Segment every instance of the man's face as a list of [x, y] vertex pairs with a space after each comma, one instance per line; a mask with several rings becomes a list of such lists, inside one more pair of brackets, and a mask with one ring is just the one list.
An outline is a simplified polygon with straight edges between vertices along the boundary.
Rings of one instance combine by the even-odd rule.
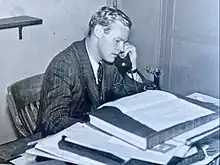
[[112, 63], [119, 54], [119, 53], [124, 51], [124, 43], [127, 42], [129, 34], [129, 28], [123, 25], [121, 22], [117, 21], [112, 25], [112, 26], [109, 32], [107, 33], [103, 33], [98, 42], [98, 47], [100, 54], [101, 59], [108, 62]]

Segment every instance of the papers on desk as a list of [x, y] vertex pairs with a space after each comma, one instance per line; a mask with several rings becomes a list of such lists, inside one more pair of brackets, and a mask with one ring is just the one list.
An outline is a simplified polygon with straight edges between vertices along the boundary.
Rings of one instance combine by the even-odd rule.
[[[84, 124], [77, 123], [64, 130], [55, 135], [54, 135], [49, 138], [45, 139], [45, 140], [38, 143], [35, 147], [36, 149], [54, 156], [58, 158], [59, 159], [63, 158], [62, 159], [66, 160], [66, 162], [78, 164], [83, 165], [88, 165], [86, 164], [95, 165], [104, 165], [104, 163], [99, 162], [95, 160], [90, 159], [84, 156], [69, 152], [64, 150], [60, 150], [58, 146], [58, 142], [62, 139], [62, 136], [67, 134], [68, 132], [72, 132], [73, 137], [78, 138], [87, 138], [88, 140], [91, 139], [95, 140], [95, 137], [91, 135], [90, 134], [88, 139], [88, 134], [83, 134], [83, 137], [79, 137], [78, 133], [81, 134], [79, 133], [83, 130]], [[102, 138], [100, 138], [96, 140], [98, 141]], [[81, 126], [83, 127], [80, 127]], [[88, 142], [89, 144], [89, 141]]]
[[[31, 154], [34, 154], [48, 157], [46, 154], [53, 156], [52, 158], [60, 160], [62, 159], [67, 162], [86, 165], [89, 164], [100, 164], [104, 165], [106, 163], [100, 163], [93, 159], [87, 158], [82, 155], [77, 154], [69, 152], [70, 151], [61, 150], [58, 146], [59, 141], [61, 140], [63, 135], [67, 136], [66, 140], [72, 143], [102, 151], [108, 152], [118, 157], [122, 158], [125, 162], [132, 158], [141, 160], [160, 164], [164, 164], [168, 163], [173, 156], [183, 157], [192, 155], [197, 152], [196, 147], [191, 150], [189, 146], [184, 147], [183, 143], [178, 142], [170, 140], [165, 143], [175, 146], [172, 149], [164, 153], [156, 151], [153, 149], [144, 151], [132, 146], [127, 143], [120, 140], [116, 138], [93, 129], [85, 124], [77, 123], [76, 124], [57, 134], [40, 142], [35, 146], [36, 150], [41, 152], [40, 154], [36, 152]], [[185, 153], [179, 151], [184, 149]], [[187, 152], [192, 151], [191, 154]], [[32, 152], [27, 152], [30, 153]]]
[[131, 146], [126, 143], [108, 135], [92, 129], [86, 125], [81, 123], [77, 123], [72, 126], [58, 134], [41, 142], [36, 145], [36, 149], [50, 154], [58, 157], [63, 158], [69, 162], [72, 162], [80, 164], [102, 164], [95, 161], [76, 154], [65, 151], [59, 149], [58, 143], [62, 138], [63, 135], [67, 136], [66, 140], [80, 145], [93, 148], [99, 150], [109, 152], [127, 161], [132, 157], [144, 160], [160, 163], [168, 162], [173, 155], [175, 151], [171, 151], [165, 155], [163, 154], [151, 151], [143, 151], [133, 146]]
[[37, 157], [31, 154], [25, 153], [21, 155], [22, 156], [18, 158], [11, 161], [9, 161], [15, 165], [67, 165], [64, 162], [56, 160], [50, 160], [42, 162], [36, 162], [35, 159]]
[[217, 106], [220, 106], [220, 99], [219, 98], [215, 98], [201, 93], [196, 92], [196, 93], [191, 94], [187, 96], [187, 97], [197, 100], [204, 102], [211, 103]]
[[32, 149], [28, 149], [26, 152], [27, 154], [32, 155], [44, 157], [51, 159], [53, 159], [58, 160], [63, 162], [67, 162], [67, 160], [61, 157], [53, 156], [55, 155], [42, 151], [35, 148], [30, 148]]
[[44, 156], [50, 158], [67, 162], [80, 164], [84, 165], [91, 164], [104, 164], [77, 154], [62, 150], [59, 149], [58, 144], [64, 134], [68, 137], [67, 141], [95, 149], [104, 151], [109, 152], [119, 157], [124, 158], [125, 162], [131, 158], [161, 164], [166, 164], [174, 156], [183, 157], [187, 157], [197, 153], [196, 147], [191, 148], [190, 146], [184, 146], [182, 142], [171, 140], [167, 141], [166, 144], [172, 145], [175, 147], [170, 150], [164, 153], [158, 152], [153, 149], [144, 151], [130, 145], [129, 144], [118, 139], [100, 132], [92, 130], [91, 128], [84, 124], [77, 123], [69, 128], [38, 143], [34, 149], [26, 151], [30, 154]]
[[[219, 130], [219, 118], [199, 125], [191, 130], [180, 134], [155, 146], [150, 149], [143, 150], [128, 143], [122, 139], [117, 138], [111, 135], [97, 129], [88, 124], [77, 123], [58, 133], [52, 136], [38, 142], [34, 149], [28, 150], [27, 153], [34, 155], [38, 155], [62, 161], [83, 165], [104, 165], [108, 164], [121, 165], [119, 160], [126, 162], [132, 159], [136, 159], [148, 162], [151, 162], [159, 164], [167, 164], [173, 157], [186, 158], [197, 154], [198, 150], [196, 146], [191, 146], [191, 145], [209, 135]], [[184, 120], [193, 120], [198, 117], [215, 114], [213, 112], [193, 104], [188, 104], [183, 100], [177, 99], [174, 95], [160, 91], [148, 91], [145, 93], [141, 93], [137, 95], [130, 96], [128, 97], [135, 98], [136, 103], [129, 101], [125, 98], [123, 98], [124, 102], [116, 101], [117, 104], [109, 103], [105, 104], [101, 107], [113, 105], [120, 109], [127, 114], [133, 117], [151, 127], [151, 123], [157, 123], [152, 126], [155, 130], [163, 130], [164, 128], [163, 124], [155, 122], [158, 118], [169, 126], [174, 125], [180, 120], [184, 123]], [[144, 108], [143, 100], [148, 100], [148, 109]], [[79, 147], [83, 150], [71, 150], [71, 146]], [[183, 118], [179, 119], [175, 113], [181, 114]], [[140, 110], [141, 114], [135, 112], [135, 108]], [[86, 149], [90, 151], [90, 154], [85, 154]], [[60, 146], [62, 144], [69, 144], [64, 147]], [[172, 113], [175, 117], [169, 118]], [[167, 121], [164, 119], [172, 119], [172, 121]], [[67, 143], [60, 143], [61, 140]], [[129, 105], [130, 109], [125, 108]], [[149, 113], [145, 112], [149, 110]], [[153, 116], [159, 116], [156, 118]], [[185, 108], [182, 107], [183, 104]]]

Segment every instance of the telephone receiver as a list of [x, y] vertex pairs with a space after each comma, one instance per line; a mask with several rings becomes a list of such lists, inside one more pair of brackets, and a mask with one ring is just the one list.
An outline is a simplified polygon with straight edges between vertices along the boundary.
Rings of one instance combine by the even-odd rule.
[[115, 58], [115, 64], [118, 69], [119, 73], [123, 74], [121, 75], [125, 75], [125, 74], [127, 71], [132, 69], [132, 64], [130, 59], [129, 52], [126, 54], [128, 55], [120, 54]]

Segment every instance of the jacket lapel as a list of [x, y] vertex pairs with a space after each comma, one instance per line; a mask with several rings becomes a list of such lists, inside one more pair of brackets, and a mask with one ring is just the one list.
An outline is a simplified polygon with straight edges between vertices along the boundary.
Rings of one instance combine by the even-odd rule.
[[101, 103], [101, 102], [99, 98], [99, 95], [95, 78], [93, 71], [92, 66], [89, 59], [85, 44], [85, 38], [84, 40], [77, 42], [76, 43], [76, 48], [78, 49], [79, 57], [81, 62], [82, 68], [84, 72], [84, 78], [86, 79], [87, 85], [87, 89], [88, 95], [91, 100], [94, 106], [95, 105], [97, 108]]

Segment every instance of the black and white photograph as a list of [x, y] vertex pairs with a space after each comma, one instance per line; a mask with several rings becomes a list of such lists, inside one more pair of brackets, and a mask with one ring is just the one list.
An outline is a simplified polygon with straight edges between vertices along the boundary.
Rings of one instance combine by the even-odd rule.
[[219, 0], [0, 0], [0, 165], [220, 165], [220, 108], [219, 27]]

